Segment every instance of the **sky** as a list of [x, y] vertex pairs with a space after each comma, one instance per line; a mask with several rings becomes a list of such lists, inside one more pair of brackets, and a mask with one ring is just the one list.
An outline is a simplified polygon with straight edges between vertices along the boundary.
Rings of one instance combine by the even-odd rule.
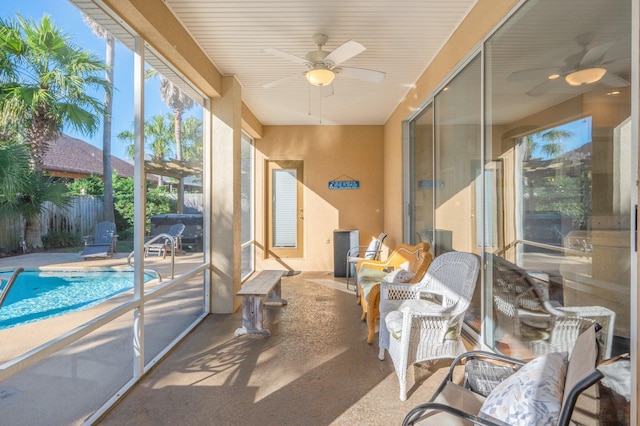
[[[95, 36], [89, 27], [84, 23], [81, 12], [72, 4], [66, 0], [0, 0], [0, 18], [4, 19], [13, 18], [17, 13], [27, 18], [39, 21], [45, 13], [49, 15], [56, 26], [62, 29], [71, 39], [75, 43], [104, 60], [105, 56], [106, 41]], [[112, 155], [127, 160], [125, 152], [127, 145], [117, 138], [117, 134], [125, 130], [133, 131], [133, 53], [116, 40], [116, 46], [114, 70], [114, 82], [115, 86], [112, 119]], [[145, 116], [150, 117], [157, 114], [164, 114], [172, 111], [161, 101], [159, 90], [160, 85], [158, 77], [145, 82]], [[103, 130], [101, 126], [93, 136], [79, 134], [66, 125], [63, 132], [69, 135], [90, 143], [102, 149], [102, 138]], [[194, 108], [184, 116], [198, 115], [198, 108]], [[103, 100], [103, 94], [95, 94], [98, 99]]]
[[[592, 141], [592, 120], [590, 116], [554, 127], [554, 129], [568, 132], [570, 136], [562, 141], [564, 152], [565, 153], [572, 151]], [[540, 143], [536, 151], [534, 151], [534, 158], [540, 158], [546, 160], [550, 159], [549, 155], [544, 154], [540, 148], [545, 141], [539, 141]]]

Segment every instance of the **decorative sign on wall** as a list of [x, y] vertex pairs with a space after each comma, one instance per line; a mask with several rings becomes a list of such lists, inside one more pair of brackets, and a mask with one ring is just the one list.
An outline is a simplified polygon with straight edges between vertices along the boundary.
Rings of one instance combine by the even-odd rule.
[[418, 183], [418, 187], [421, 189], [443, 189], [445, 185], [444, 181], [440, 180], [435, 181], [431, 180], [420, 180]]
[[359, 189], [359, 181], [345, 175], [343, 175], [328, 181], [328, 189], [331, 190], [354, 189]]

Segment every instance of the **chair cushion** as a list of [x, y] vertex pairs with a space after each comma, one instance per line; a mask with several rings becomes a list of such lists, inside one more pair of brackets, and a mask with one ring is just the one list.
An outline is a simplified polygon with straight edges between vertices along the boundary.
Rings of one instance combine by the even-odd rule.
[[568, 352], [554, 352], [536, 358], [525, 365], [518, 371], [496, 386], [492, 392], [488, 395], [480, 410], [479, 417], [490, 420], [497, 419], [510, 425], [553, 425], [557, 424], [561, 407], [568, 362]]
[[[412, 299], [403, 301], [397, 309], [388, 313], [385, 319], [386, 326], [390, 334], [396, 339], [400, 339], [402, 334], [403, 312], [404, 309], [408, 309], [412, 311], [424, 311], [440, 313], [445, 311], [447, 309], [440, 305], [430, 301]], [[452, 327], [453, 330], [448, 330], [447, 335], [444, 339], [451, 340], [455, 340], [457, 337], [457, 331], [456, 327]]]
[[372, 268], [362, 267], [358, 274], [358, 284], [363, 293], [365, 300], [368, 300], [369, 294], [374, 286], [379, 284], [384, 278], [387, 274], [386, 272]]
[[358, 278], [359, 281], [364, 280], [380, 282], [388, 273], [378, 269], [370, 268], [364, 266], [359, 269]]
[[397, 269], [387, 274], [383, 279], [385, 282], [394, 283], [408, 283], [412, 279], [415, 274], [409, 271], [402, 269]]

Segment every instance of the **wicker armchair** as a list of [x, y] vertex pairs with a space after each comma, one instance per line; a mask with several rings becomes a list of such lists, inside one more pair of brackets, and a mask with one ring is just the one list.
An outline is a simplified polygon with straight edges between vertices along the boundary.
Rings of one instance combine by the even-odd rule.
[[496, 340], [501, 340], [508, 345], [523, 346], [530, 354], [517, 354], [517, 356], [526, 358], [556, 351], [571, 351], [578, 336], [593, 324], [598, 323], [601, 327], [597, 334], [599, 349], [599, 361], [610, 358], [614, 331], [615, 312], [607, 308], [599, 306], [580, 306], [564, 307], [557, 303], [549, 300], [548, 291], [548, 283], [544, 279], [545, 274], [529, 272], [498, 256], [490, 255], [489, 259], [493, 278], [493, 291], [494, 312], [497, 321]]
[[367, 342], [371, 344], [374, 340], [376, 324], [380, 316], [379, 308], [380, 298], [380, 284], [387, 273], [397, 269], [404, 269], [416, 274], [409, 282], [411, 284], [419, 282], [422, 278], [433, 260], [433, 256], [428, 243], [420, 243], [414, 246], [402, 244], [397, 247], [392, 252], [384, 261], [366, 260], [359, 261], [357, 265], [358, 283], [358, 296], [362, 309], [361, 321], [367, 320], [368, 334]]
[[388, 350], [393, 362], [400, 386], [400, 400], [406, 400], [407, 371], [414, 363], [443, 358], [455, 358], [466, 351], [461, 339], [461, 331], [465, 313], [470, 305], [478, 278], [480, 262], [478, 256], [470, 253], [458, 252], [447, 252], [435, 258], [424, 277], [418, 284], [411, 286], [387, 283], [381, 285], [381, 296], [380, 307], [381, 317], [379, 339], [379, 359], [384, 360], [384, 351]]

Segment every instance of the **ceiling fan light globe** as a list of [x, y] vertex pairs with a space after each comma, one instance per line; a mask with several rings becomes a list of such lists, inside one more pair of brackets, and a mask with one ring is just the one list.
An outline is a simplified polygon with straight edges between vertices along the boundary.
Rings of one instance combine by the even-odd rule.
[[565, 79], [568, 84], [572, 86], [578, 86], [590, 84], [594, 83], [598, 81], [606, 74], [607, 70], [605, 68], [596, 67], [592, 68], [588, 68], [576, 71], [568, 74]]
[[306, 77], [310, 84], [316, 86], [325, 86], [331, 84], [331, 83], [335, 77], [335, 73], [331, 70], [322, 68], [312, 69], [306, 73]]

